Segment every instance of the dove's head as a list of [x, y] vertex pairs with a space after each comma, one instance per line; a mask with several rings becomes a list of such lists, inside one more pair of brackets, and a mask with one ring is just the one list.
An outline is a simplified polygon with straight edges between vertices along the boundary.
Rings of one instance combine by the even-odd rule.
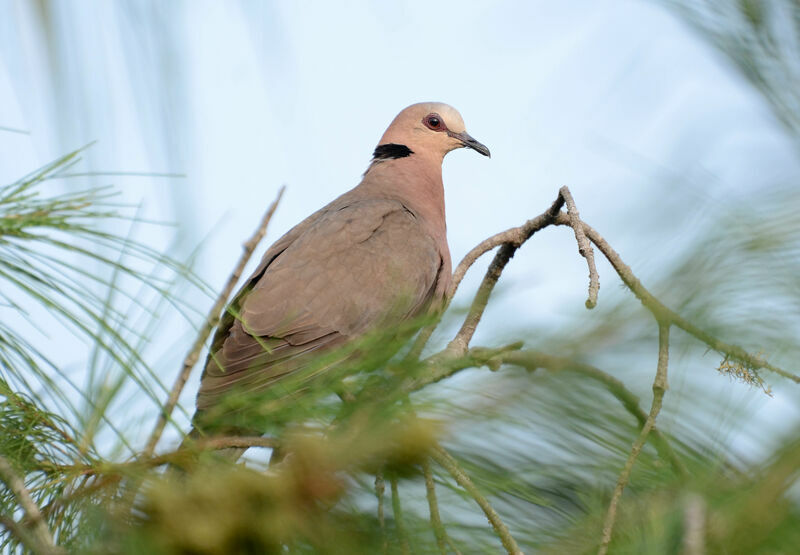
[[375, 158], [398, 158], [415, 154], [434, 157], [440, 160], [449, 152], [455, 149], [465, 147], [470, 148], [486, 156], [491, 156], [487, 147], [470, 136], [466, 131], [462, 117], [456, 109], [444, 103], [427, 102], [411, 105], [398, 114], [382, 137], [375, 151]]

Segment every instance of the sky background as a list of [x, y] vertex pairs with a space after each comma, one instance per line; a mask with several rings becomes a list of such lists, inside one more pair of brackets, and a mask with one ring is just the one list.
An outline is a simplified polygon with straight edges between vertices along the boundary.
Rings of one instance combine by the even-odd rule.
[[[102, 175], [53, 182], [52, 187], [72, 190], [92, 185], [115, 184], [126, 202], [141, 206], [141, 217], [177, 223], [175, 227], [141, 226], [137, 238], [182, 259], [201, 244], [195, 271], [216, 290], [221, 288], [248, 237], [282, 184], [288, 188], [256, 259], [267, 245], [304, 217], [358, 183], [378, 139], [397, 112], [411, 103], [433, 100], [449, 103], [460, 111], [470, 133], [493, 151], [491, 160], [462, 149], [447, 156], [444, 164], [449, 240], [454, 263], [483, 238], [533, 217], [548, 207], [562, 185], [569, 185], [583, 218], [603, 234], [647, 285], [654, 282], [715, 212], [732, 203], [750, 203], [761, 188], [800, 177], [796, 146], [759, 95], [724, 56], [659, 2], [625, 0], [473, 3], [455, 2], [35, 2], [0, 0], [0, 183], [8, 183], [67, 152], [91, 143], [77, 171], [164, 174], [168, 176]], [[583, 310], [588, 274], [568, 229], [553, 229], [536, 236], [511, 262], [474, 343], [491, 344], [542, 328], [596, 323], [603, 316]], [[778, 388], [774, 399], [715, 375], [716, 358], [687, 362], [678, 357], [672, 388], [704, 387], [723, 406], [745, 406], [756, 420], [776, 429], [797, 423], [796, 394]], [[177, 320], [147, 353], [170, 384], [193, 337], [191, 324]], [[62, 333], [39, 337], [80, 378], [85, 350]], [[612, 269], [600, 260], [600, 305], [626, 297]], [[468, 303], [489, 257], [465, 280], [455, 306]], [[654, 370], [650, 362], [632, 386], [646, 393]], [[181, 399], [190, 411], [199, 369]], [[153, 419], [154, 408], [134, 404], [141, 419]], [[191, 301], [204, 310], [212, 301], [199, 295]], [[0, 309], [0, 318], [15, 318], [11, 311]]]

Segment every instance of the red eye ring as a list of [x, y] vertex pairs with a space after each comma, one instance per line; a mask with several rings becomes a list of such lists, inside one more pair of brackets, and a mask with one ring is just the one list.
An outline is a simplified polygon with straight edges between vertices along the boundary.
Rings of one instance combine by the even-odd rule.
[[431, 113], [426, 116], [423, 120], [424, 125], [430, 129], [434, 131], [443, 131], [448, 130], [442, 119], [439, 115], [435, 113]]

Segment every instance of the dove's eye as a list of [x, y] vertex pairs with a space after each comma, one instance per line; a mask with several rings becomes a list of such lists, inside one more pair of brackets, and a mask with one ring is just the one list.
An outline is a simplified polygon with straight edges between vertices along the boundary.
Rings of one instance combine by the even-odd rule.
[[423, 121], [426, 126], [431, 129], [435, 131], [440, 131], [446, 128], [445, 127], [439, 116], [436, 114], [429, 114]]

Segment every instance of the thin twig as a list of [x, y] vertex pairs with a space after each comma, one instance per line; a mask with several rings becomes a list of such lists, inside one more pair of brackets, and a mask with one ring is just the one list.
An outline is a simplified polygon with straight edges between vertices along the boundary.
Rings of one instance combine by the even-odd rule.
[[195, 441], [192, 445], [193, 449], [208, 450], [216, 450], [230, 448], [247, 448], [251, 447], [272, 448], [274, 449], [280, 445], [279, 441], [275, 438], [258, 436], [227, 436], [225, 437], [218, 437], [202, 438]]
[[565, 202], [567, 210], [567, 214], [575, 235], [580, 255], [586, 259], [589, 271], [589, 275], [590, 281], [588, 289], [588, 297], [585, 306], [590, 309], [596, 307], [599, 288], [599, 278], [595, 263], [593, 250], [591, 244], [587, 239], [585, 235], [579, 213], [568, 187], [564, 186], [560, 188], [559, 193]]
[[450, 473], [459, 485], [465, 489], [481, 508], [497, 534], [508, 553], [512, 555], [522, 554], [521, 550], [508, 529], [502, 521], [497, 513], [488, 501], [478, 490], [472, 481], [452, 456], [440, 445], [431, 450], [431, 457], [449, 473]]
[[443, 555], [447, 554], [446, 533], [441, 520], [435, 488], [435, 484], [429, 458], [425, 458], [422, 463], [423, 472], [426, 488], [426, 495], [429, 505], [430, 519], [431, 523], [439, 550]]
[[[648, 414], [641, 408], [639, 398], [632, 392], [619, 380], [610, 374], [590, 365], [562, 357], [558, 357], [530, 350], [510, 352], [502, 356], [503, 362], [509, 364], [518, 365], [528, 369], [543, 368], [551, 372], [564, 371], [572, 371], [583, 375], [601, 383], [606, 386], [611, 394], [615, 396], [629, 413], [636, 418], [639, 425], [643, 427], [646, 423]], [[688, 476], [688, 471], [683, 463], [673, 450], [668, 440], [654, 424], [651, 433], [654, 437], [654, 445], [661, 459], [668, 461], [677, 475], [684, 477]]]
[[115, 463], [59, 465], [53, 464], [43, 460], [40, 464], [40, 470], [47, 472], [69, 473], [88, 476], [97, 475], [112, 475], [139, 468], [151, 468], [179, 461], [189, 454], [195, 455], [198, 451], [208, 451], [232, 448], [245, 448], [256, 447], [273, 449], [280, 446], [280, 442], [275, 438], [256, 436], [225, 436], [219, 437], [201, 438], [183, 445], [174, 451], [147, 458], [140, 457], [127, 462]]
[[458, 353], [465, 352], [471, 340], [482, 317], [490, 296], [505, 267], [516, 251], [518, 247], [510, 243], [506, 243], [501, 246], [490, 265], [474, 298], [469, 311], [460, 329], [448, 346], [448, 350]]
[[664, 395], [668, 387], [667, 379], [669, 350], [669, 336], [670, 324], [659, 320], [659, 346], [656, 376], [653, 383], [653, 399], [649, 415], [638, 437], [633, 446], [623, 469], [619, 477], [609, 505], [604, 523], [602, 541], [597, 555], [606, 555], [608, 549], [616, 519], [618, 504], [625, 487], [628, 482], [634, 464], [652, 428], [661, 409]]
[[[531, 349], [520, 350], [521, 343], [516, 343], [493, 349], [478, 347], [469, 349], [462, 357], [444, 351], [425, 360], [428, 365], [425, 373], [407, 382], [403, 389], [406, 394], [422, 389], [431, 384], [447, 378], [464, 369], [485, 366], [497, 371], [503, 364], [515, 365], [531, 371], [542, 369], [553, 372], [570, 371], [584, 375], [603, 384], [621, 403], [626, 410], [637, 419], [640, 426], [644, 426], [648, 415], [641, 408], [639, 398], [633, 393], [619, 380], [608, 373], [588, 364], [563, 357], [554, 356]], [[683, 463], [674, 452], [668, 440], [656, 426], [651, 432], [654, 437], [654, 444], [661, 458], [669, 462], [678, 476], [687, 476], [688, 472]]]
[[212, 307], [194, 343], [184, 359], [182, 369], [171, 390], [168, 398], [160, 414], [143, 453], [145, 457], [151, 456], [175, 407], [192, 370], [199, 359], [200, 354], [209, 336], [219, 322], [223, 308], [227, 302], [245, 267], [258, 244], [264, 237], [268, 225], [285, 190], [284, 186], [279, 189], [278, 194], [264, 215], [258, 227], [248, 241], [244, 243], [242, 253], [225, 286]]
[[552, 224], [564, 204], [564, 200], [560, 194], [546, 211], [521, 225], [496, 234], [488, 238], [477, 245], [466, 254], [453, 272], [453, 277], [447, 295], [451, 300], [469, 268], [485, 253], [503, 244], [510, 243], [520, 246], [538, 231]]
[[[771, 371], [800, 384], [800, 376], [794, 374], [771, 364], [759, 357], [749, 353], [740, 347], [726, 343], [699, 328], [668, 308], [648, 291], [633, 273], [630, 267], [623, 262], [620, 256], [597, 231], [584, 222], [583, 228], [586, 235], [604, 255], [612, 265], [617, 273], [625, 284], [648, 310], [660, 321], [677, 326], [718, 352], [726, 355], [745, 364], [748, 368], [757, 369], [763, 368]], [[572, 226], [566, 214], [560, 213], [555, 218], [555, 225]]]
[[63, 551], [56, 546], [40, 509], [33, 499], [23, 481], [17, 474], [10, 462], [4, 457], [0, 456], [0, 478], [11, 491], [26, 514], [32, 530], [31, 538], [35, 541], [36, 545], [31, 547], [35, 553], [59, 553]]
[[[467, 271], [482, 255], [499, 246], [508, 244], [518, 248], [536, 232], [552, 224], [564, 203], [564, 199], [559, 195], [548, 210], [521, 225], [496, 234], [481, 242], [468, 252], [454, 270], [451, 282], [446, 293], [443, 305], [440, 309], [436, 320], [421, 330], [407, 356], [405, 360], [418, 360], [425, 346], [439, 323], [441, 317], [448, 307]], [[513, 256], [513, 251], [509, 256]], [[463, 342], [459, 340], [457, 344]]]
[[400, 542], [402, 551], [404, 555], [410, 555], [410, 550], [407, 532], [406, 532], [403, 519], [401, 503], [399, 495], [397, 477], [393, 472], [390, 476], [390, 483], [392, 498], [393, 517]]
[[385, 553], [388, 551], [388, 545], [385, 527], [384, 502], [385, 484], [383, 470], [379, 470], [376, 474], [375, 481], [375, 488], [378, 505], [377, 511], [382, 540], [382, 552]]

